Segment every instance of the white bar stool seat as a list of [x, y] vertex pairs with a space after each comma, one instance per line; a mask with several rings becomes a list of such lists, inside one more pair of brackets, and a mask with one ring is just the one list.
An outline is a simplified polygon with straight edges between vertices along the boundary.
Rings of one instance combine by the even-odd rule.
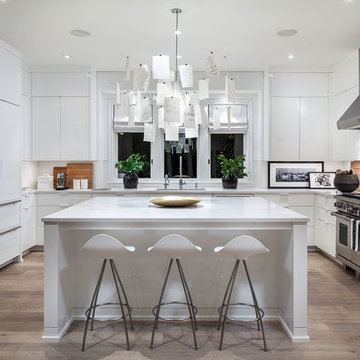
[[[214, 252], [233, 256], [236, 259], [235, 264], [226, 289], [222, 304], [219, 309], [218, 331], [221, 326], [221, 333], [219, 350], [222, 350], [225, 324], [227, 319], [234, 320], [228, 317], [228, 311], [229, 307], [239, 305], [253, 307], [255, 310], [255, 320], [249, 320], [252, 321], [256, 321], [259, 332], [261, 328], [264, 347], [264, 351], [268, 350], [266, 342], [262, 319], [264, 315], [264, 311], [259, 307], [253, 286], [248, 271], [246, 261], [250, 256], [257, 254], [265, 253], [270, 251], [258, 240], [254, 237], [247, 235], [243, 235], [235, 238], [228, 242], [225, 246], [221, 246], [214, 248]], [[240, 261], [242, 261], [244, 266], [253, 299], [253, 304], [239, 303], [230, 303], [232, 293]], [[241, 320], [248, 323], [250, 321]]]
[[[91, 319], [91, 330], [93, 330], [94, 321], [114, 321], [123, 320], [126, 339], [127, 350], [130, 350], [126, 319], [128, 316], [131, 326], [131, 330], [133, 330], [133, 323], [131, 314], [132, 309], [129, 303], [122, 283], [117, 269], [113, 259], [122, 255], [134, 252], [136, 247], [123, 245], [118, 239], [106, 234], [98, 234], [88, 240], [80, 250], [81, 253], [90, 258], [99, 258], [103, 259], [99, 277], [95, 288], [89, 308], [85, 311], [86, 319], [82, 347], [82, 351], [84, 351], [85, 347], [88, 324]], [[115, 286], [119, 301], [118, 303], [110, 303], [98, 304], [97, 302], [103, 276], [107, 261], [109, 260]], [[120, 305], [121, 316], [113, 319], [101, 320], [95, 318], [96, 308], [106, 305]], [[123, 309], [127, 307], [127, 312]], [[124, 300], [121, 299], [123, 295]]]
[[[183, 270], [180, 259], [186, 255], [200, 251], [202, 251], [201, 247], [195, 245], [185, 237], [175, 234], [171, 234], [161, 239], [153, 246], [147, 249], [149, 251], [162, 254], [170, 259], [165, 279], [158, 304], [152, 310], [154, 317], [154, 321], [151, 342], [150, 347], [152, 350], [154, 341], [155, 331], [157, 328], [159, 319], [164, 320], [175, 320], [162, 317], [160, 317], [160, 310], [162, 305], [177, 304], [182, 304], [187, 305], [190, 317], [178, 319], [179, 320], [186, 320], [190, 318], [192, 328], [195, 350], [197, 350], [197, 344], [195, 330], [197, 330], [196, 314], [198, 310], [193, 304], [191, 295]], [[175, 301], [164, 303], [162, 301], [168, 279], [173, 262], [175, 258], [186, 299], [186, 303]]]

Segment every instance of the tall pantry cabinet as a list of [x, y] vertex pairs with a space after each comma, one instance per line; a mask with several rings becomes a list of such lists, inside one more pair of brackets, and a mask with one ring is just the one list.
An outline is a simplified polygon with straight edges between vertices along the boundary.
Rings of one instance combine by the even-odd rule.
[[21, 101], [22, 95], [21, 83], [22, 69], [22, 62], [20, 53], [4, 42], [0, 40], [0, 267], [20, 255], [20, 208], [21, 186], [20, 168], [21, 166]]

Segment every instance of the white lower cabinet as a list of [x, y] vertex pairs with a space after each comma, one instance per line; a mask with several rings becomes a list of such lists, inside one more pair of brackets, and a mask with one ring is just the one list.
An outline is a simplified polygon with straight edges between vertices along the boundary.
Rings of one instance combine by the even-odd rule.
[[20, 255], [20, 228], [18, 228], [18, 229], [7, 232], [0, 234], [0, 266], [5, 263]]
[[35, 198], [35, 194], [23, 194], [21, 200], [21, 252], [25, 251], [36, 245], [36, 213]]
[[36, 226], [36, 245], [44, 245], [44, 225], [41, 220], [43, 217], [64, 209], [68, 207], [89, 199], [91, 198], [91, 193], [83, 194], [70, 194], [66, 192], [56, 192], [52, 193], [37, 193], [37, 203]]
[[321, 250], [327, 254], [335, 258], [336, 254], [336, 222], [335, 218], [330, 213], [335, 210], [334, 205], [334, 199], [320, 194], [316, 195], [315, 208], [315, 234], [314, 238], [315, 242], [314, 244]]

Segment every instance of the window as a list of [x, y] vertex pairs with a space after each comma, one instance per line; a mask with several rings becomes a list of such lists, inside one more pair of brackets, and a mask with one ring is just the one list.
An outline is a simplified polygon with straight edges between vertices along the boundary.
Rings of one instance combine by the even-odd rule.
[[136, 154], [138, 153], [143, 156], [143, 158], [145, 165], [142, 172], [138, 173], [140, 178], [150, 178], [150, 142], [143, 142], [143, 133], [137, 133], [123, 132], [118, 134], [118, 161], [124, 160], [128, 158], [132, 154]]
[[182, 156], [182, 173], [184, 177], [191, 178], [197, 178], [197, 138], [190, 138], [186, 139], [185, 134], [181, 133], [179, 135], [179, 142], [165, 141], [164, 144], [164, 173], [171, 177], [180, 177], [180, 156]]
[[210, 160], [211, 166], [211, 178], [221, 178], [220, 165], [217, 158], [222, 153], [227, 159], [233, 158], [244, 154], [244, 134], [211, 134], [210, 142], [211, 148]]

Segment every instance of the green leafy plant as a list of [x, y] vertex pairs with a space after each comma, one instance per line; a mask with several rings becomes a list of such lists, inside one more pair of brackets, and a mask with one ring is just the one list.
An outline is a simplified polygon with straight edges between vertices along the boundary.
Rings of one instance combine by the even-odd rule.
[[243, 171], [246, 169], [244, 165], [245, 157], [244, 155], [234, 157], [234, 158], [227, 159], [223, 154], [222, 154], [217, 157], [217, 158], [221, 166], [221, 173], [224, 175], [228, 176], [232, 176], [243, 177], [248, 176], [246, 172]]
[[137, 174], [142, 171], [145, 164], [142, 157], [138, 154], [131, 154], [126, 160], [118, 161], [115, 164], [115, 168], [117, 168], [119, 172], [125, 173], [136, 174]]

